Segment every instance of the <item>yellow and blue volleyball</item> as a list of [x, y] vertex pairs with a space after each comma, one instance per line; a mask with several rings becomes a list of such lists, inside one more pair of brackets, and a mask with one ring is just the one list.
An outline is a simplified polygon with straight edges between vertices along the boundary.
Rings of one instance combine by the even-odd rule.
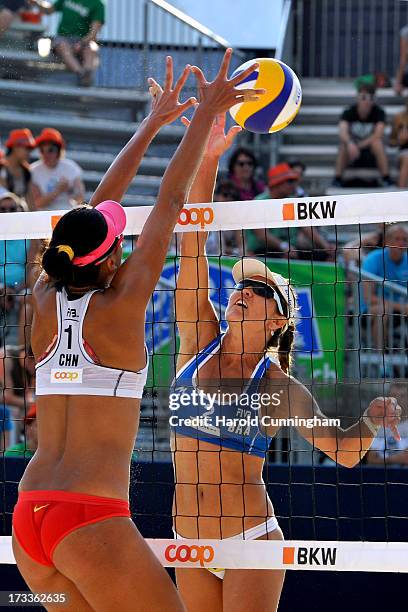
[[235, 122], [247, 130], [257, 133], [272, 133], [281, 130], [291, 123], [296, 116], [300, 108], [302, 99], [302, 89], [298, 78], [292, 69], [281, 61], [270, 58], [261, 58], [252, 60], [243, 64], [234, 71], [232, 78], [243, 72], [253, 64], [258, 63], [258, 67], [236, 87], [240, 89], [254, 88], [259, 89], [265, 89], [266, 93], [261, 95], [257, 101], [239, 103], [230, 109], [230, 113]]

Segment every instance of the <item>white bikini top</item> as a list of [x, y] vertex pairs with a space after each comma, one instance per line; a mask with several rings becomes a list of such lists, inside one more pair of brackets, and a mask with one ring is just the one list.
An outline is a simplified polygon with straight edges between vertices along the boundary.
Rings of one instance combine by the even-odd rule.
[[145, 344], [146, 365], [143, 369], [137, 372], [116, 369], [99, 365], [92, 359], [86, 348], [86, 343], [83, 338], [83, 324], [91, 297], [98, 290], [90, 291], [79, 299], [69, 300], [65, 289], [56, 292], [56, 301], [58, 324], [58, 333], [55, 344], [48, 354], [36, 365], [36, 395], [90, 395], [135, 398], [141, 399], [148, 374], [148, 354]]

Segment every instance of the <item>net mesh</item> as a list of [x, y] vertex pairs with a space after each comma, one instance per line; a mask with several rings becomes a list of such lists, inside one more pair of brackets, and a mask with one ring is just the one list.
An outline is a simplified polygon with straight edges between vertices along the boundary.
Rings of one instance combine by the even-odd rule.
[[[396, 441], [388, 429], [381, 428], [371, 449], [352, 470], [341, 466], [335, 450], [331, 457], [307, 442], [297, 426], [278, 427], [265, 454], [264, 480], [285, 538], [292, 540], [372, 541], [385, 542], [406, 541], [407, 521], [403, 499], [407, 500], [408, 428], [406, 420], [408, 405], [406, 381], [408, 377], [407, 286], [408, 280], [406, 215], [394, 211], [388, 219], [383, 212], [375, 224], [357, 222], [354, 216], [335, 222], [292, 224], [288, 220], [265, 227], [265, 221], [244, 223], [230, 214], [229, 221], [204, 223], [200, 229], [210, 229], [207, 244], [209, 275], [208, 292], [223, 331], [227, 329], [226, 310], [233, 286], [232, 265], [246, 257], [254, 257], [287, 279], [297, 294], [296, 330], [290, 374], [305, 385], [326, 417], [339, 419], [344, 429], [359, 421], [373, 397], [394, 395], [402, 408], [401, 441]], [[34, 364], [29, 343], [32, 314], [31, 291], [38, 267], [34, 262], [41, 247], [39, 238], [47, 234], [42, 227], [29, 235], [27, 213], [18, 213], [24, 221], [17, 225], [14, 217], [1, 237], [0, 248], [0, 421], [2, 466], [1, 489], [1, 534], [9, 536], [18, 482], [36, 444], [33, 415], [35, 379]], [[171, 461], [169, 415], [169, 398], [179, 350], [179, 342], [175, 312], [175, 288], [180, 259], [181, 233], [175, 233], [159, 282], [150, 301], [146, 317], [146, 338], [151, 364], [141, 410], [140, 426], [133, 455], [131, 493], [133, 517], [145, 537], [170, 537], [174, 482]], [[220, 489], [226, 484], [221, 477], [210, 482], [199, 475], [191, 479], [198, 496], [200, 485], [214, 483]], [[124, 259], [135, 246], [137, 230], [130, 232], [124, 244]], [[225, 508], [218, 511], [219, 537], [223, 537], [221, 516], [230, 512]], [[198, 538], [202, 537], [197, 511], [192, 511]], [[214, 445], [220, 466], [222, 449]], [[183, 223], [182, 231], [198, 229]], [[245, 511], [238, 521], [245, 529]], [[239, 488], [246, 486], [244, 472]]]

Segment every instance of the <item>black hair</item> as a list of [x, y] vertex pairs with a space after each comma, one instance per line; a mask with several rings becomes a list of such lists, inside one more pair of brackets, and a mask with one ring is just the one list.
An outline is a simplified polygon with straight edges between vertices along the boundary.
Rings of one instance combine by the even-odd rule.
[[375, 96], [376, 90], [375, 86], [369, 83], [362, 83], [358, 88], [358, 93], [367, 93], [373, 97]]
[[215, 196], [225, 194], [227, 191], [234, 200], [240, 200], [240, 195], [239, 191], [236, 186], [232, 181], [227, 179], [224, 179], [217, 182], [215, 190]]
[[63, 245], [69, 246], [74, 251], [74, 258], [87, 255], [100, 246], [107, 236], [108, 227], [105, 219], [101, 213], [93, 208], [86, 206], [82, 206], [68, 212], [61, 217], [54, 229], [51, 240], [42, 257], [42, 267], [58, 290], [69, 285], [77, 288], [93, 286], [98, 286], [100, 271], [100, 267], [92, 263], [85, 266], [74, 266], [67, 252], [59, 251], [58, 246]]
[[288, 163], [291, 168], [297, 167], [297, 166], [302, 168], [303, 172], [304, 171], [306, 170], [306, 166], [304, 162], [300, 160], [296, 159], [294, 160], [290, 160]]
[[237, 161], [240, 155], [244, 155], [250, 158], [254, 165], [254, 171], [257, 164], [257, 160], [255, 156], [251, 150], [244, 147], [239, 147], [234, 151], [229, 160], [228, 167], [228, 171], [230, 175], [232, 175]]

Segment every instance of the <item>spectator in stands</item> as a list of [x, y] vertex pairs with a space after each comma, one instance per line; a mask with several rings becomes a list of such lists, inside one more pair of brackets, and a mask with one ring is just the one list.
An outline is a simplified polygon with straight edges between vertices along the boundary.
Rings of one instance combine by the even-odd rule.
[[394, 117], [392, 128], [392, 133], [390, 139], [390, 145], [399, 147], [399, 174], [398, 185], [400, 188], [404, 188], [408, 187], [408, 101], [407, 99], [405, 110]]
[[306, 192], [301, 184], [302, 179], [306, 170], [306, 165], [302, 161], [298, 160], [294, 160], [289, 162], [290, 167], [296, 172], [297, 172], [299, 176], [298, 183], [296, 187], [296, 191], [295, 194], [297, 198], [302, 198], [307, 196]]
[[26, 4], [26, 0], [0, 0], [0, 35], [4, 33], [8, 29], [18, 13]]
[[10, 433], [13, 429], [13, 425], [11, 419], [11, 412], [9, 408], [5, 403], [4, 394], [5, 383], [4, 376], [4, 358], [5, 352], [3, 347], [0, 347], [0, 452], [10, 444]]
[[239, 193], [239, 200], [252, 200], [258, 195], [263, 192], [265, 187], [264, 183], [256, 179], [256, 172], [257, 162], [253, 153], [248, 148], [240, 147], [234, 151], [229, 162], [229, 179], [235, 186]]
[[[255, 229], [246, 231], [246, 254], [262, 255], [266, 254], [271, 257], [287, 257], [294, 258], [298, 257], [307, 259], [326, 260], [332, 257], [333, 251], [331, 246], [324, 238], [317, 228], [306, 227], [302, 228], [290, 228], [286, 227], [279, 229]], [[268, 190], [256, 197], [257, 200], [274, 199], [279, 200], [295, 196], [296, 187], [299, 179], [299, 174], [286, 163], [281, 163], [269, 170], [268, 175]]]
[[401, 439], [398, 441], [393, 437], [389, 429], [385, 429], [381, 427], [367, 455], [367, 463], [379, 465], [393, 465], [408, 466], [408, 381], [404, 380], [392, 384], [390, 390], [390, 395], [396, 398], [402, 409], [401, 421], [398, 427]]
[[15, 194], [26, 201], [30, 210], [32, 210], [34, 205], [33, 200], [31, 176], [29, 165], [29, 159], [31, 151], [36, 146], [34, 138], [31, 132], [28, 128], [12, 130], [5, 144], [7, 148], [6, 156], [0, 160], [0, 185], [6, 190]]
[[35, 141], [40, 151], [41, 159], [31, 165], [33, 188], [33, 193], [35, 205], [38, 210], [56, 210], [69, 209], [83, 202], [85, 194], [84, 186], [82, 180], [82, 171], [76, 162], [65, 158], [65, 142], [60, 132], [52, 128], [45, 128]]
[[68, 68], [77, 75], [80, 86], [91, 86], [94, 72], [98, 65], [98, 46], [96, 42], [99, 32], [105, 21], [105, 0], [56, 0], [53, 4], [45, 0], [29, 0], [45, 14], [51, 14], [55, 12], [61, 12], [62, 14], [58, 29], [57, 36], [54, 41], [54, 49]]
[[[210, 232], [206, 245], [206, 251], [208, 255], [228, 255], [241, 256], [243, 253], [243, 235], [242, 231], [236, 230], [226, 230], [221, 232]], [[229, 180], [221, 180], [216, 186], [214, 196], [214, 202], [231, 202], [240, 200], [240, 195], [238, 190], [233, 182]]]
[[373, 231], [362, 234], [346, 243], [343, 248], [342, 253], [346, 264], [354, 263], [357, 264], [361, 261], [374, 249], [384, 248], [384, 224], [378, 224], [377, 228]]
[[381, 173], [383, 185], [388, 186], [392, 185], [389, 173], [389, 167], [383, 139], [386, 117], [384, 110], [375, 103], [375, 88], [368, 84], [361, 84], [358, 90], [357, 103], [345, 110], [340, 119], [339, 128], [340, 144], [336, 163], [335, 178], [332, 185], [338, 187], [342, 186], [342, 177], [344, 170], [348, 167], [355, 167], [366, 168], [377, 167]]
[[23, 439], [19, 442], [7, 448], [4, 454], [5, 456], [14, 457], [25, 457], [31, 458], [36, 450], [38, 445], [37, 423], [36, 416], [36, 405], [32, 404], [28, 411], [24, 421], [24, 426]]
[[4, 399], [12, 414], [12, 421], [16, 428], [16, 439], [19, 439], [22, 432], [25, 417], [27, 412], [34, 402], [35, 398], [35, 368], [34, 359], [30, 346], [26, 352], [25, 347], [11, 346], [7, 346], [4, 362]]
[[381, 283], [372, 282], [365, 280], [363, 284], [363, 294], [364, 298], [363, 311], [369, 314], [376, 314], [382, 316], [390, 314], [408, 315], [407, 285], [408, 281], [408, 231], [402, 224], [391, 224], [386, 226], [385, 235], [385, 248], [373, 251], [363, 260], [362, 270], [377, 276], [383, 281], [388, 281], [400, 286], [405, 289], [405, 295], [400, 294], [401, 299], [397, 300], [388, 287]]
[[398, 68], [394, 85], [394, 90], [398, 95], [402, 95], [404, 88], [408, 87], [408, 26], [404, 26], [400, 32], [400, 55]]

